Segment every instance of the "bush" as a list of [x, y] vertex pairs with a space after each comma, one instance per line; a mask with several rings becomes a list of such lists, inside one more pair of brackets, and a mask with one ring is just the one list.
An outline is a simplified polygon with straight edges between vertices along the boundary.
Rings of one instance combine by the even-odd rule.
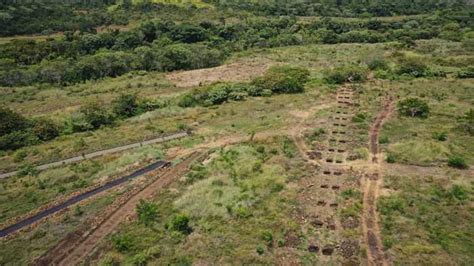
[[26, 146], [32, 145], [38, 143], [38, 138], [32, 132], [28, 131], [15, 131], [11, 133], [0, 137], [0, 150], [13, 150]]
[[448, 137], [448, 136], [446, 132], [436, 132], [433, 134], [433, 138], [439, 141], [446, 141]]
[[430, 111], [430, 109], [428, 105], [425, 101], [418, 98], [408, 98], [398, 103], [398, 109], [400, 113], [401, 114], [405, 116], [426, 118], [428, 115]]
[[261, 245], [258, 245], [256, 249], [256, 251], [259, 255], [263, 255], [265, 251], [265, 247]]
[[257, 78], [252, 81], [252, 85], [260, 89], [261, 94], [266, 90], [270, 91], [277, 94], [284, 93], [299, 93], [304, 92], [304, 84], [308, 81], [309, 75], [309, 71], [303, 68], [285, 66], [273, 67], [266, 72], [264, 76]]
[[457, 72], [456, 76], [461, 79], [474, 78], [474, 67], [468, 67], [463, 69], [458, 72]]
[[395, 156], [392, 154], [388, 154], [386, 160], [387, 163], [395, 163], [396, 161]]
[[386, 70], [389, 68], [387, 62], [382, 58], [373, 58], [373, 59], [369, 61], [367, 65], [370, 70]]
[[137, 114], [138, 112], [138, 107], [137, 96], [132, 94], [123, 94], [113, 101], [112, 106], [113, 112], [119, 117], [126, 118], [131, 117]]
[[468, 166], [464, 158], [460, 156], [451, 156], [448, 161], [448, 166], [454, 168], [463, 169], [467, 169], [468, 167]]
[[402, 62], [397, 71], [397, 74], [402, 75], [408, 75], [414, 77], [421, 77], [426, 76], [428, 69], [428, 68], [424, 63], [419, 60], [415, 59], [407, 59]]
[[137, 205], [136, 210], [138, 217], [139, 222], [145, 225], [145, 226], [149, 226], [155, 222], [158, 216], [158, 205], [152, 202], [148, 202], [142, 199], [141, 199]]
[[358, 66], [346, 66], [344, 67], [339, 67], [327, 73], [326, 74], [325, 79], [327, 83], [332, 84], [342, 84], [346, 82], [362, 82], [366, 80], [367, 75], [367, 71], [365, 68]]
[[12, 111], [12, 110], [1, 107], [0, 108], [0, 136], [1, 136], [17, 131], [26, 129], [29, 125], [28, 121], [26, 118], [19, 114]]
[[186, 235], [191, 233], [192, 232], [192, 228], [189, 226], [189, 222], [190, 220], [188, 216], [183, 214], [179, 214], [172, 218], [172, 220], [167, 224], [167, 228], [173, 231], [182, 232], [180, 233], [186, 234]]
[[59, 136], [59, 130], [57, 125], [52, 121], [48, 119], [37, 119], [33, 121], [32, 133], [40, 140], [42, 141], [46, 141], [51, 140]]
[[103, 104], [96, 102], [91, 102], [80, 108], [79, 112], [84, 115], [85, 122], [89, 124], [91, 128], [96, 129], [104, 125], [108, 125], [112, 123], [114, 121], [108, 111], [104, 108]]
[[125, 252], [130, 250], [132, 246], [132, 238], [127, 235], [116, 235], [112, 236], [112, 242], [115, 249], [121, 252]]

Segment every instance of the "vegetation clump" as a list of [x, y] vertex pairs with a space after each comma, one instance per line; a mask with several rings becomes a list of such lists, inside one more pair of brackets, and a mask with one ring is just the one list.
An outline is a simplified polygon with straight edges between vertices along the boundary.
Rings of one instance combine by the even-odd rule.
[[309, 71], [303, 68], [283, 66], [270, 68], [264, 75], [253, 80], [250, 84], [244, 83], [237, 83], [233, 84], [227, 83], [220, 83], [197, 89], [180, 97], [177, 103], [180, 107], [191, 107], [199, 105], [204, 106], [208, 106], [219, 105], [229, 101], [241, 101], [250, 96], [254, 97], [261, 96], [269, 96], [273, 94], [283, 94], [300, 93], [304, 92], [304, 84], [308, 81], [309, 75]]
[[398, 103], [398, 109], [399, 113], [405, 116], [412, 117], [417, 117], [424, 118], [428, 117], [430, 110], [430, 109], [426, 101], [423, 100], [418, 98], [408, 98], [403, 100]]
[[417, 78], [426, 76], [428, 73], [428, 67], [424, 63], [417, 59], [412, 58], [410, 59], [406, 59], [402, 62], [397, 71], [397, 74], [402, 75], [406, 75]]
[[464, 158], [460, 156], [451, 156], [448, 161], [448, 166], [449, 166], [453, 168], [463, 169], [467, 169], [468, 167], [468, 166]]
[[334, 84], [342, 84], [348, 82], [362, 82], [366, 80], [368, 72], [366, 71], [368, 70], [363, 67], [353, 65], [355, 66], [349, 66], [339, 67], [333, 70], [329, 71], [326, 75], [325, 79], [327, 83]]

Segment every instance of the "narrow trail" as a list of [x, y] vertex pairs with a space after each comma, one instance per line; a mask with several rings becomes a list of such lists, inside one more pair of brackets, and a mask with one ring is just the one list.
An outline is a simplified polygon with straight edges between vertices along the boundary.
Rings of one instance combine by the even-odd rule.
[[154, 196], [159, 191], [175, 181], [177, 177], [181, 176], [188, 171], [190, 164], [204, 155], [200, 152], [195, 152], [178, 164], [168, 169], [165, 173], [143, 189], [130, 198], [97, 226], [93, 231], [84, 236], [79, 237], [74, 241], [63, 243], [59, 246], [54, 248], [39, 260], [34, 263], [36, 265], [77, 265], [85, 261], [88, 255], [92, 253], [98, 244], [108, 235], [116, 230], [117, 228], [126, 218], [134, 215], [136, 206], [140, 199], [146, 199]]
[[379, 147], [379, 134], [383, 124], [388, 117], [394, 112], [395, 108], [393, 101], [391, 98], [384, 104], [382, 111], [376, 119], [370, 131], [370, 145], [371, 159], [372, 163], [375, 167], [372, 173], [367, 173], [363, 184], [363, 191], [364, 195], [363, 200], [363, 211], [362, 224], [364, 235], [364, 240], [368, 247], [368, 265], [390, 265], [384, 254], [378, 215], [376, 207], [380, 187], [382, 184], [381, 163]]
[[[108, 149], [98, 151], [86, 154], [79, 156], [77, 156], [62, 160], [44, 164], [36, 166], [36, 170], [45, 170], [51, 168], [58, 167], [63, 165], [75, 163], [87, 159], [91, 159], [105, 155], [124, 151], [148, 145], [160, 143], [165, 142], [172, 140], [179, 139], [190, 135], [186, 132], [180, 132], [178, 133], [162, 137], [152, 139], [145, 141], [130, 144], [116, 147]], [[11, 177], [17, 174], [18, 170], [6, 173], [0, 173], [0, 179]]]

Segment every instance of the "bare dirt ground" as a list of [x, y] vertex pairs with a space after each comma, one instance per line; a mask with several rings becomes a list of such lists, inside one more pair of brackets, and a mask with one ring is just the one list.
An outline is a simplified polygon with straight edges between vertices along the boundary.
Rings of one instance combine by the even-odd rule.
[[[295, 210], [294, 215], [301, 225], [303, 232], [308, 238], [307, 252], [318, 254], [318, 263], [323, 265], [359, 265], [359, 240], [343, 235], [348, 223], [339, 219], [338, 210], [350, 203], [339, 201], [339, 192], [348, 189], [357, 189], [359, 185], [356, 178], [352, 178], [353, 174], [346, 162], [347, 150], [351, 149], [351, 140], [350, 135], [351, 125], [347, 115], [352, 114], [352, 99], [353, 93], [351, 88], [344, 86], [337, 90], [335, 97], [338, 100], [320, 107], [325, 108], [334, 107], [335, 111], [330, 117], [325, 120], [307, 121], [303, 120], [292, 130], [291, 134], [300, 154], [307, 161], [305, 174], [298, 182], [298, 206]], [[304, 130], [318, 127], [326, 130], [328, 139], [307, 144], [303, 136]], [[288, 260], [289, 256], [282, 256], [281, 265], [297, 265], [302, 263]], [[349, 228], [358, 228], [359, 224], [356, 220]], [[301, 113], [296, 115], [303, 118], [310, 117]], [[319, 108], [313, 108], [307, 111], [314, 112]], [[290, 235], [286, 237], [292, 239], [296, 237]], [[339, 134], [346, 130], [348, 134]]]
[[71, 242], [61, 242], [61, 247], [51, 250], [55, 252], [50, 256], [46, 255], [45, 258], [49, 258], [53, 260], [44, 259], [36, 264], [41, 265], [76, 265], [84, 261], [88, 254], [90, 254], [94, 249], [106, 236], [115, 231], [119, 224], [127, 218], [133, 216], [136, 205], [140, 199], [146, 199], [151, 197], [156, 194], [159, 190], [167, 186], [177, 178], [185, 173], [188, 169], [189, 165], [203, 155], [201, 152], [195, 152], [161, 176], [155, 181], [133, 196], [129, 199], [96, 227], [93, 231], [84, 236], [77, 238]]
[[302, 134], [305, 130], [309, 128], [309, 126], [305, 124], [309, 116], [316, 112], [316, 111], [326, 109], [332, 106], [329, 104], [324, 104], [310, 108], [311, 109], [307, 111], [294, 111], [290, 113], [297, 118], [301, 119], [301, 122], [295, 127], [291, 129], [289, 133], [292, 138], [298, 149], [300, 154], [302, 155], [305, 160], [314, 165], [319, 166], [320, 164], [318, 161], [310, 157], [308, 154], [311, 150], [306, 144]]
[[379, 139], [379, 133], [384, 122], [395, 110], [393, 99], [389, 99], [384, 105], [382, 111], [376, 119], [369, 133], [370, 135], [370, 143], [371, 161], [376, 167], [371, 171], [366, 171], [366, 177], [363, 184], [363, 209], [362, 226], [364, 234], [364, 240], [368, 248], [367, 252], [369, 265], [389, 265], [383, 251], [383, 247], [378, 219], [378, 215], [376, 207], [377, 199], [380, 193], [380, 188], [382, 184], [381, 163], [379, 147], [378, 143]]
[[274, 63], [268, 60], [262, 61], [262, 59], [248, 59], [237, 62], [212, 68], [202, 69], [187, 71], [179, 71], [168, 74], [166, 78], [178, 87], [193, 87], [218, 82], [231, 82], [247, 81], [255, 77], [263, 75]]

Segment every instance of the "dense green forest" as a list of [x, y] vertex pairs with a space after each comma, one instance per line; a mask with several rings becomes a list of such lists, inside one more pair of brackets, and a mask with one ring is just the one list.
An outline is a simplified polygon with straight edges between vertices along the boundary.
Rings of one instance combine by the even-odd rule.
[[[26, 40], [16, 40], [0, 45], [0, 86], [18, 86], [44, 83], [66, 85], [109, 76], [114, 77], [135, 70], [153, 71], [169, 71], [183, 69], [194, 69], [219, 65], [231, 53], [256, 47], [258, 48], [320, 43], [332, 44], [337, 43], [372, 43], [398, 41], [402, 45], [412, 46], [414, 40], [437, 38], [465, 42], [467, 46], [472, 45], [473, 33], [469, 30], [473, 27], [472, 11], [462, 8], [461, 2], [456, 2], [434, 13], [401, 20], [388, 21], [377, 18], [363, 18], [347, 21], [327, 17], [318, 19], [302, 20], [293, 15], [303, 15], [290, 13], [291, 7], [268, 17], [259, 16], [259, 8], [248, 8], [256, 12], [251, 14], [241, 11], [237, 13], [237, 20], [226, 23], [226, 19], [205, 19], [207, 13], [212, 12], [214, 18], [221, 18], [230, 7], [245, 11], [247, 5], [223, 1], [215, 4], [223, 10], [196, 10], [191, 7], [182, 7], [148, 3], [137, 6], [118, 5], [111, 12], [102, 12], [102, 7], [97, 7], [84, 11], [85, 15], [73, 15], [67, 5], [57, 4], [59, 8], [51, 8], [41, 4], [31, 4], [33, 12], [44, 15], [32, 16], [21, 15], [24, 8], [1, 7], [3, 20], [11, 20], [10, 24], [6, 23], [4, 35], [59, 30], [64, 30], [64, 36], [44, 41]], [[180, 22], [151, 16], [135, 26], [124, 30], [113, 29], [97, 32], [95, 26], [124, 23], [128, 21], [122, 18], [149, 12], [156, 9], [159, 14], [183, 14]], [[435, 8], [440, 8], [436, 1], [418, 1], [410, 5], [401, 5], [412, 1], [400, 1], [398, 5], [392, 5], [395, 13], [406, 14], [405, 9], [422, 13]], [[363, 3], [355, 2], [344, 6], [355, 12], [356, 17]], [[299, 2], [304, 7], [315, 4], [311, 1]], [[257, 2], [261, 5], [271, 7], [274, 2]], [[23, 23], [39, 28], [31, 29], [22, 26]], [[63, 22], [67, 17], [73, 17], [70, 24]], [[336, 7], [340, 1], [326, 5]], [[193, 17], [193, 13], [199, 13], [203, 16]], [[55, 22], [65, 28], [54, 27]], [[285, 7], [278, 3], [277, 7]], [[270, 12], [271, 8], [263, 8]], [[49, 20], [52, 15], [55, 19]]]

